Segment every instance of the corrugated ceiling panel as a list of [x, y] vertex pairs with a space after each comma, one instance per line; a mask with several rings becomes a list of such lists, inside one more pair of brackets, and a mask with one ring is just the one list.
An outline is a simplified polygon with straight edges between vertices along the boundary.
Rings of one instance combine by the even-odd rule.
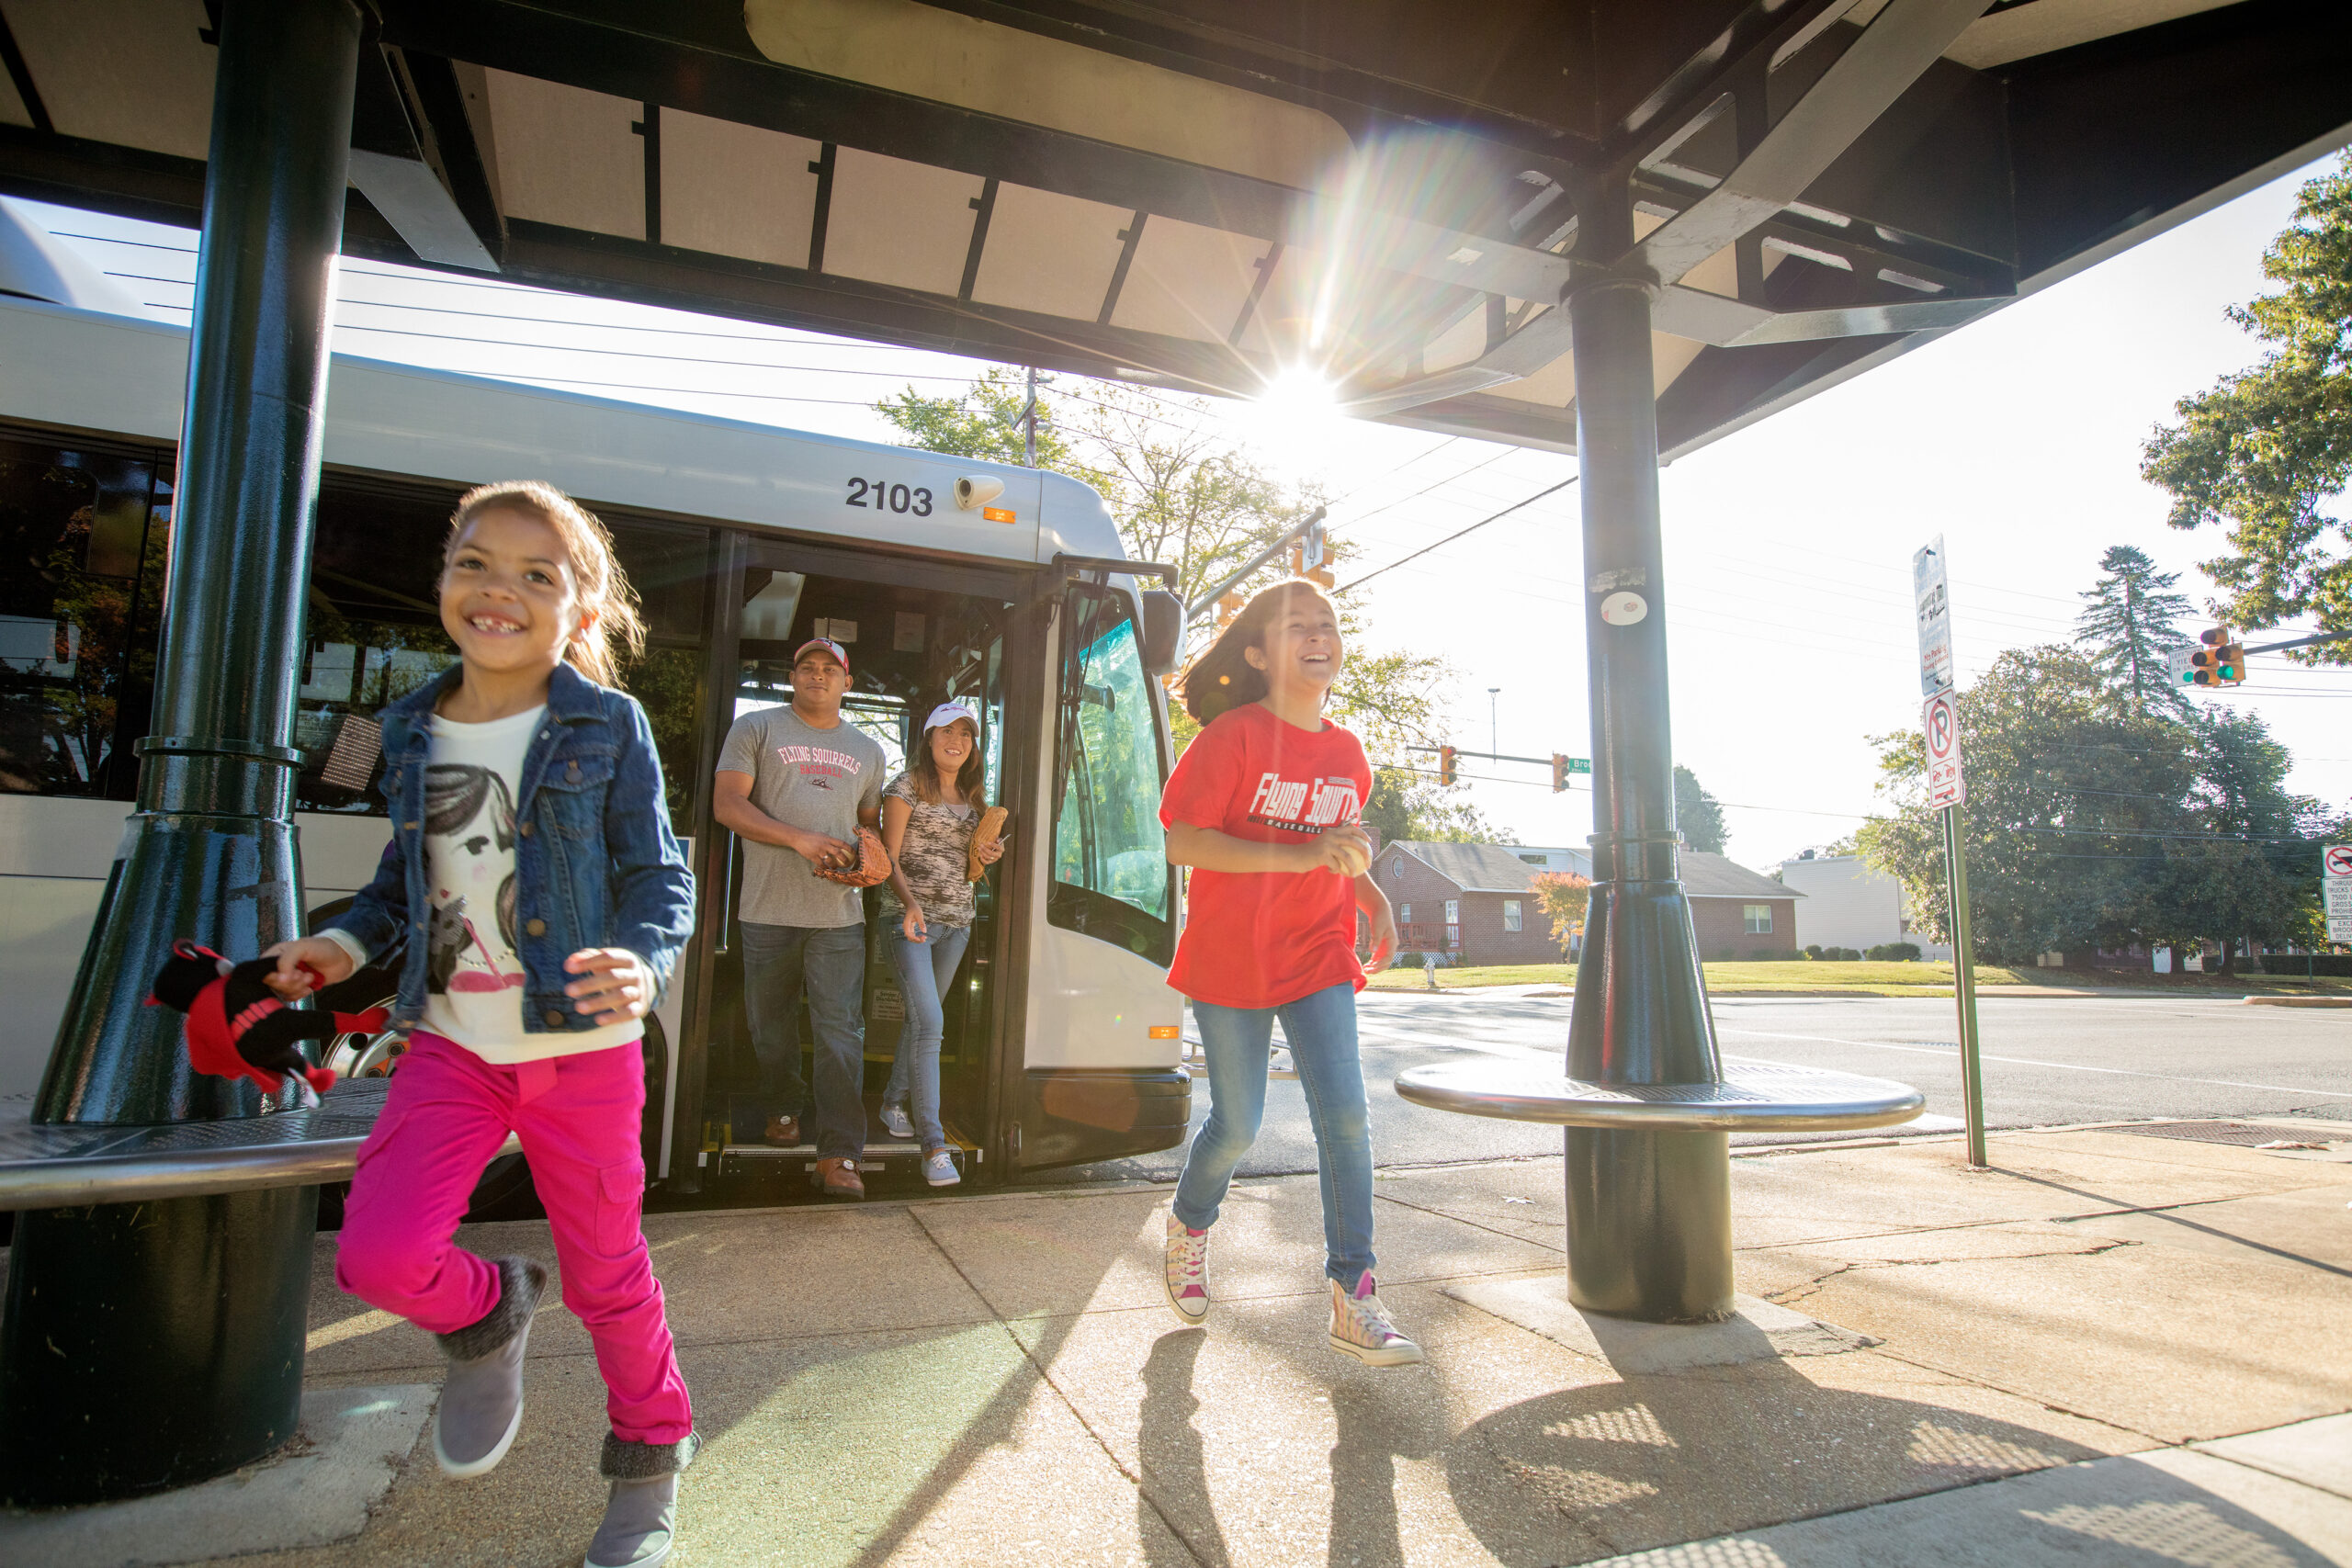
[[59, 133], [199, 160], [209, 153], [213, 80], [217, 50], [199, 41], [198, 31], [211, 25], [202, 0], [8, 0], [4, 11], [35, 87]]
[[502, 199], [508, 216], [640, 240], [645, 237], [643, 140], [631, 130], [642, 113], [639, 103], [535, 78], [492, 70], [485, 72], [490, 96]]
[[1156, 216], [1148, 220], [1112, 319], [1114, 326], [1207, 342], [1226, 343], [1257, 279], [1256, 263], [1270, 248], [1263, 241]]
[[775, 265], [807, 267], [818, 176], [809, 166], [822, 153], [820, 142], [664, 107], [661, 117], [662, 191], [661, 240], [666, 244]]
[[973, 205], [986, 183], [978, 176], [842, 147], [837, 149], [823, 258], [824, 272], [953, 297], [958, 294], [977, 212]]
[[1120, 235], [1134, 215], [1125, 209], [1012, 184], [1000, 184], [972, 298], [978, 302], [1087, 321], [1097, 319], [1124, 243]]

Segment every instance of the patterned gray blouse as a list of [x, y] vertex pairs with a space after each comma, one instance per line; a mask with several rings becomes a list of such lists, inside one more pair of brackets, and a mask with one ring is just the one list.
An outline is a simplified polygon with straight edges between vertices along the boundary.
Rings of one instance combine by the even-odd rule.
[[[976, 918], [973, 885], [967, 878], [967, 851], [978, 813], [973, 807], [926, 804], [920, 797], [910, 773], [902, 773], [884, 786], [883, 796], [906, 801], [912, 808], [902, 837], [899, 864], [929, 925], [968, 927]], [[902, 918], [903, 911], [894, 888], [887, 882], [880, 886], [882, 911], [893, 921]]]

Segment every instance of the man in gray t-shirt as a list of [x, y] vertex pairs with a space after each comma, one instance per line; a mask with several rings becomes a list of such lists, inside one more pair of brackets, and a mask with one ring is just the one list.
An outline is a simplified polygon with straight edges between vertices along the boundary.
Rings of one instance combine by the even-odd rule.
[[876, 827], [887, 759], [880, 744], [842, 719], [840, 705], [851, 682], [845, 651], [830, 639], [815, 638], [795, 653], [792, 705], [739, 717], [726, 738], [714, 781], [714, 817], [744, 842], [744, 874], [739, 908], [745, 968], [745, 1009], [767, 1096], [765, 1140], [779, 1146], [797, 1145], [809, 1095], [799, 1070], [794, 1010], [805, 987], [816, 1037], [815, 1102], [820, 1188], [826, 1198], [860, 1199], [865, 1193], [857, 1169], [865, 1134], [862, 994], [865, 961], [862, 892], [818, 877], [815, 866], [853, 864], [858, 827]]

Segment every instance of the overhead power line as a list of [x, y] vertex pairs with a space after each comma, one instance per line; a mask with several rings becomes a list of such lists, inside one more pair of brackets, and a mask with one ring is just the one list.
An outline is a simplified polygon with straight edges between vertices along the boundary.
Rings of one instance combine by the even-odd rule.
[[1340, 592], [1348, 592], [1382, 575], [1537, 502], [1576, 483], [1580, 476], [1571, 477], [1527, 497], [1399, 559], [1379, 568], [1336, 591]]

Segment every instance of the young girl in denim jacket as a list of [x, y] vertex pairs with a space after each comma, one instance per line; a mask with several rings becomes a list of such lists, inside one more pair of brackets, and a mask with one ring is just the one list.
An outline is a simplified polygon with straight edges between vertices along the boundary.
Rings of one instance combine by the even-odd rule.
[[435, 1458], [452, 1477], [481, 1475], [502, 1460], [520, 1427], [524, 1344], [547, 1274], [523, 1257], [485, 1259], [452, 1245], [475, 1185], [509, 1133], [517, 1134], [548, 1217], [566, 1302], [591, 1334], [612, 1421], [600, 1469], [614, 1483], [588, 1568], [647, 1568], [668, 1555], [674, 1532], [676, 1480], [699, 1444], [641, 1227], [642, 1019], [657, 999], [692, 926], [692, 880], [669, 825], [653, 736], [639, 704], [615, 689], [614, 643], [641, 648], [642, 628], [606, 530], [553, 487], [527, 481], [483, 486], [462, 497], [450, 526], [438, 592], [442, 625], [460, 652], [459, 664], [381, 713], [394, 834], [375, 877], [335, 927], [273, 948], [282, 994], [305, 994], [304, 963], [334, 983], [405, 938], [395, 1022], [412, 1030], [379, 1120], [361, 1148], [339, 1241], [338, 1284], [435, 1334], [450, 1362], [434, 1429]]

